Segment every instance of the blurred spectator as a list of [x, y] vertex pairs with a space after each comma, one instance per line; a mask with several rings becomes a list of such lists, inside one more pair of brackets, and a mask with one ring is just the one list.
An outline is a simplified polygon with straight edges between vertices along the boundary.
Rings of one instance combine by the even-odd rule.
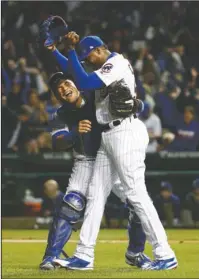
[[26, 66], [27, 62], [25, 57], [19, 59], [15, 77], [13, 82], [12, 97], [15, 99], [12, 101], [17, 102], [18, 106], [19, 105], [28, 103], [28, 96], [30, 88], [31, 81], [30, 76], [30, 74], [26, 72]]
[[156, 107], [156, 111], [160, 118], [162, 123], [163, 128], [166, 128], [171, 130], [172, 132], [174, 128], [175, 129], [176, 122], [178, 121], [180, 115], [176, 105], [176, 99], [179, 95], [179, 89], [174, 83], [170, 83], [169, 87], [167, 90], [167, 92], [161, 92], [156, 94], [155, 97]]
[[166, 147], [167, 150], [172, 151], [194, 151], [198, 148], [199, 142], [199, 122], [195, 119], [195, 115], [194, 108], [189, 106], [186, 106], [184, 112], [184, 116], [180, 118], [179, 122], [176, 123], [176, 131], [174, 140]]
[[16, 59], [16, 50], [13, 40], [8, 39], [8, 40], [5, 41], [3, 45], [3, 56], [7, 59]]
[[[113, 51], [119, 52], [129, 59], [134, 68], [138, 97], [147, 102], [154, 111], [160, 118], [163, 130], [167, 129], [163, 136], [163, 144], [158, 150], [164, 149], [166, 145], [170, 145], [171, 151], [180, 149], [172, 149], [171, 138], [179, 133], [175, 132], [181, 129], [180, 113], [184, 111], [186, 105], [192, 106], [195, 110], [196, 116], [199, 120], [199, 70], [198, 53], [199, 45], [197, 25], [198, 19], [198, 6], [193, 2], [165, 2], [154, 6], [146, 1], [140, 3], [135, 1], [127, 2], [92, 2], [79, 1], [74, 3], [59, 1], [55, 4], [51, 2], [29, 2], [3, 1], [2, 7], [2, 92], [6, 99], [6, 103], [2, 117], [3, 120], [11, 117], [13, 122], [7, 130], [4, 139], [4, 148], [8, 143], [12, 134], [15, 130], [19, 136], [19, 145], [24, 146], [28, 143], [35, 152], [42, 150], [38, 147], [37, 136], [45, 130], [44, 126], [60, 104], [51, 96], [47, 84], [48, 77], [59, 68], [54, 58], [44, 47], [37, 44], [37, 37], [39, 33], [39, 24], [51, 14], [60, 14], [69, 24], [70, 28], [82, 36], [93, 34], [99, 35]], [[23, 104], [32, 107], [32, 113], [21, 113]], [[58, 48], [65, 55], [64, 44], [58, 44]], [[18, 148], [19, 152], [25, 148]], [[190, 123], [188, 126], [194, 125]]]
[[30, 189], [26, 189], [24, 199], [23, 198], [24, 208], [25, 212], [23, 213], [27, 216], [37, 216], [41, 209], [42, 199], [40, 198], [35, 198], [32, 191]]
[[185, 202], [185, 211], [184, 211], [186, 223], [189, 225], [190, 224], [195, 224], [193, 225], [199, 227], [199, 178], [195, 180], [194, 179], [192, 186], [192, 190], [191, 192], [187, 194]]
[[40, 100], [36, 91], [34, 90], [32, 90], [30, 94], [29, 101], [29, 105], [33, 110], [33, 112], [31, 120], [32, 122], [40, 124], [44, 124], [48, 122], [48, 113], [46, 111], [46, 106], [44, 102], [40, 101]]
[[153, 110], [150, 105], [146, 102], [144, 104], [144, 111], [140, 114], [140, 118], [144, 123], [146, 126], [149, 136], [149, 143], [147, 148], [147, 152], [154, 153], [152, 152], [157, 152], [158, 144], [158, 139], [161, 138], [162, 134], [162, 131], [161, 122], [158, 116], [154, 113], [153, 114]]
[[26, 146], [26, 150], [27, 154], [32, 155], [36, 155], [41, 153], [46, 152], [52, 151], [52, 139], [50, 134], [46, 132], [41, 132], [36, 139], [31, 139], [31, 140], [27, 142]]
[[40, 136], [37, 137], [37, 141], [40, 152], [43, 152], [52, 151], [52, 139], [50, 134], [46, 132], [44, 132], [38, 135]]
[[193, 106], [195, 110], [196, 114], [196, 116], [199, 120], [199, 73], [196, 68], [193, 67], [187, 71], [187, 74], [184, 79], [185, 86], [184, 87], [183, 92], [180, 96], [177, 101], [179, 109], [182, 113], [184, 110], [185, 106]]
[[181, 209], [179, 197], [172, 192], [172, 187], [171, 183], [166, 181], [162, 181], [161, 183], [161, 187], [160, 194], [156, 196], [154, 200], [154, 204], [156, 208], [161, 221], [162, 221], [164, 225], [169, 227], [173, 226], [177, 226], [179, 225], [180, 217], [180, 209]]
[[54, 114], [61, 105], [60, 103], [54, 95], [55, 94], [51, 94], [51, 99], [47, 102], [46, 109], [47, 112], [49, 116], [49, 118]]
[[58, 211], [61, 205], [63, 198], [64, 194], [60, 191], [59, 186], [59, 185], [56, 180], [50, 179], [44, 183], [43, 188], [44, 196], [41, 210], [39, 214], [41, 216], [36, 218], [36, 223], [34, 226], [35, 229], [37, 229], [43, 225], [47, 225], [52, 222], [52, 218], [54, 214]]
[[57, 181], [50, 179], [45, 182], [43, 186], [44, 192], [44, 200], [42, 206], [42, 216], [46, 217], [48, 216], [52, 216], [54, 212], [56, 206], [61, 204], [63, 197], [64, 194], [59, 190], [59, 186], [57, 182]]
[[123, 223], [124, 219], [128, 219], [128, 209], [126, 205], [113, 193], [112, 192], [108, 198], [105, 208], [104, 215], [106, 225], [108, 228], [112, 227], [114, 221], [117, 219], [117, 226], [115, 227], [123, 227]]

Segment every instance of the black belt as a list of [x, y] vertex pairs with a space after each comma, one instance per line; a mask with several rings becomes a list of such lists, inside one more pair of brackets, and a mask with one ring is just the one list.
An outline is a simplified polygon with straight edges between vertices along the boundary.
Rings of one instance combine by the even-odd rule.
[[105, 125], [102, 124], [100, 125], [102, 133], [103, 132], [105, 132], [113, 128], [113, 127], [110, 126], [110, 124], [115, 127], [120, 125], [122, 121], [123, 120], [115, 120], [110, 123], [104, 124]]
[[[121, 120], [115, 120], [109, 123], [103, 125], [103, 124], [100, 125], [102, 133], [103, 132], [104, 132], [108, 131], [113, 128], [120, 125], [125, 118]], [[135, 115], [132, 116], [135, 118], [137, 118], [137, 116]]]

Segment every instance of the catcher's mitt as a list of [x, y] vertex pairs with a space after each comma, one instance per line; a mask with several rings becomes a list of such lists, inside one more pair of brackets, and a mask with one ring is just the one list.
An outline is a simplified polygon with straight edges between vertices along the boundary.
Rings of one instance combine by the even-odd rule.
[[68, 26], [67, 24], [62, 17], [58, 16], [50, 16], [48, 19], [41, 23], [40, 28], [39, 42], [42, 42], [46, 48], [47, 47], [50, 46], [59, 42], [61, 42], [62, 38], [67, 34], [68, 30]]
[[140, 113], [143, 109], [143, 102], [140, 100], [132, 97], [130, 90], [128, 86], [124, 81], [124, 79], [121, 80], [113, 83], [109, 86], [108, 85], [107, 89], [109, 96], [109, 110], [112, 115], [118, 117], [127, 117], [133, 114]]

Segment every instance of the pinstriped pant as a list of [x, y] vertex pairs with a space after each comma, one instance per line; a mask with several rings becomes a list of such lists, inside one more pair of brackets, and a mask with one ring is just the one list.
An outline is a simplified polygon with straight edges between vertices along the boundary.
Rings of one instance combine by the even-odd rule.
[[84, 221], [80, 233], [80, 240], [76, 250], [75, 256], [91, 262], [94, 258], [94, 250], [106, 201], [112, 187], [111, 181], [115, 181], [118, 174], [123, 187], [120, 193], [125, 199], [127, 198], [134, 208], [141, 221], [145, 233], [148, 240], [153, 245], [153, 252], [156, 259], [165, 259], [175, 256], [168, 243], [166, 234], [151, 200], [146, 189], [145, 180], [145, 162], [144, 164], [146, 150], [149, 140], [147, 131], [145, 125], [138, 119], [134, 119], [126, 118], [120, 125], [109, 131], [102, 133], [101, 147], [98, 152], [95, 163], [91, 183], [88, 189], [87, 206], [84, 217]]
[[[91, 182], [92, 174], [93, 176], [94, 165], [95, 159], [91, 160], [87, 160], [75, 159], [74, 165], [72, 171], [69, 181], [69, 183], [66, 192], [67, 193], [71, 191], [77, 191], [81, 193], [87, 198], [89, 186]], [[122, 202], [125, 202], [125, 197], [123, 194], [123, 186], [122, 186], [118, 176], [116, 176], [115, 180], [111, 182], [112, 184], [112, 192], [121, 199]]]

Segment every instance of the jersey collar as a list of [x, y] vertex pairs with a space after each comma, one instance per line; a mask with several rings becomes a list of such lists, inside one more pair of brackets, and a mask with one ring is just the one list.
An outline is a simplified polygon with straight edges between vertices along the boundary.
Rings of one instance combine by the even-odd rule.
[[108, 60], [113, 57], [119, 54], [115, 52], [113, 52], [108, 56], [107, 60]]

